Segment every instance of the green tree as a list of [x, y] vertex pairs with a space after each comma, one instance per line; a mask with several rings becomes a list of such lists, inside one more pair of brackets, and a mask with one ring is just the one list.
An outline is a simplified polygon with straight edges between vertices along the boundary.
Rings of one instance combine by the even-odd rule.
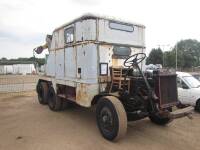
[[6, 57], [2, 57], [1, 59], [2, 61], [6, 61], [8, 59]]
[[177, 63], [178, 67], [185, 68], [189, 68], [193, 66], [199, 66], [200, 64], [200, 42], [196, 41], [198, 40], [189, 39], [185, 39], [187, 40], [182, 40], [178, 42], [177, 43], [174, 47], [172, 51], [174, 54], [176, 50], [177, 47]]
[[157, 48], [153, 48], [150, 53], [147, 59], [146, 58], [146, 62], [147, 66], [149, 64], [163, 64], [163, 53], [161, 49], [159, 48], [155, 49]]
[[168, 51], [164, 52], [164, 61], [165, 67], [171, 67], [169, 68], [174, 67], [175, 67], [176, 62], [175, 61], [176, 58], [175, 51]]

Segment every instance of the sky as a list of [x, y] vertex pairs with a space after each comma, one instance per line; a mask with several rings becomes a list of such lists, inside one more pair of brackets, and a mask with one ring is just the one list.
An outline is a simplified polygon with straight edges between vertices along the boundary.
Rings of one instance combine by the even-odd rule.
[[92, 13], [104, 16], [108, 16], [142, 24], [146, 25], [146, 52], [149, 53], [152, 48], [156, 48], [160, 45], [165, 51], [170, 49], [178, 41], [189, 38], [200, 41], [200, 0], [125, 0], [0, 0], [0, 58], [5, 57], [10, 58], [27, 57], [31, 57], [33, 48], [45, 43], [45, 38], [47, 34], [52, 34], [52, 31], [57, 27], [87, 13]]

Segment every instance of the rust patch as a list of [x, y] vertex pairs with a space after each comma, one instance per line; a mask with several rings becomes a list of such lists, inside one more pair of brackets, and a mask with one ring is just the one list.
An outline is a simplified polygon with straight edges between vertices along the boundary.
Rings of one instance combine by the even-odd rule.
[[91, 106], [91, 102], [94, 96], [98, 94], [98, 84], [90, 84], [81, 83], [77, 84], [76, 94], [77, 92], [76, 99], [76, 103], [80, 104], [81, 105], [86, 107], [90, 107]]
[[81, 82], [79, 87], [77, 87], [77, 91], [76, 100], [79, 101], [84, 101], [89, 98], [88, 97], [86, 90], [87, 88], [86, 87], [87, 85], [82, 83]]

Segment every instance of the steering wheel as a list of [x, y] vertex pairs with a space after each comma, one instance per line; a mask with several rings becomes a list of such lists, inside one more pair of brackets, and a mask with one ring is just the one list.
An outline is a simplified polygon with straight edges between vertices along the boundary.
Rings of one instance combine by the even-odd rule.
[[[124, 62], [124, 66], [126, 67], [130, 67], [138, 64], [143, 61], [146, 57], [146, 54], [144, 53], [138, 53], [133, 55], [128, 57]], [[140, 56], [142, 57], [137, 57]]]

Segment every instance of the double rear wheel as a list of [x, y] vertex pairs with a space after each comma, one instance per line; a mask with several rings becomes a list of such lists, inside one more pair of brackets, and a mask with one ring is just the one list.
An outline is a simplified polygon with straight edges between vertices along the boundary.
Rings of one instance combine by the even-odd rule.
[[48, 103], [48, 84], [45, 82], [40, 82], [37, 84], [37, 88], [36, 88], [38, 96], [38, 100], [40, 104], [44, 104], [43, 105]]
[[46, 82], [39, 82], [37, 86], [38, 100], [40, 104], [48, 104], [49, 108], [51, 109], [49, 110], [55, 111], [59, 111], [67, 108], [71, 106], [72, 105], [69, 101], [65, 100], [62, 98], [58, 97], [56, 93], [55, 92], [54, 88]]

